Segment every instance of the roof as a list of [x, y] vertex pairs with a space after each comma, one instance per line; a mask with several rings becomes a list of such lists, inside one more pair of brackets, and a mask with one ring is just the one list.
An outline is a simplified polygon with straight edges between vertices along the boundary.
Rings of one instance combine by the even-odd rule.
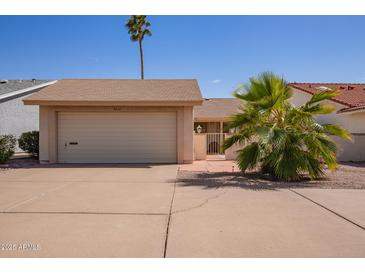
[[330, 100], [333, 101], [344, 106], [345, 107], [338, 112], [344, 112], [353, 111], [349, 109], [357, 110], [360, 108], [365, 107], [365, 84], [351, 83], [290, 83], [289, 86], [305, 92], [310, 94], [314, 94], [321, 91], [330, 90], [338, 90], [340, 94]]
[[0, 95], [3, 95], [12, 92], [24, 89], [33, 88], [31, 87], [37, 86], [51, 81], [53, 80], [1, 80], [0, 83]]
[[110, 79], [65, 79], [59, 81], [55, 84], [47, 87], [38, 92], [31, 95], [23, 100], [25, 104], [50, 105], [102, 105], [123, 104], [127, 105], [136, 104], [153, 104], [157, 103], [174, 104], [201, 104], [202, 98], [198, 84], [196, 80], [132, 80]]
[[204, 99], [203, 104], [199, 106], [194, 107], [194, 117], [201, 120], [204, 119], [210, 119], [219, 118], [226, 119], [236, 112], [237, 112], [241, 103], [239, 99], [233, 98], [212, 98], [208, 99]]

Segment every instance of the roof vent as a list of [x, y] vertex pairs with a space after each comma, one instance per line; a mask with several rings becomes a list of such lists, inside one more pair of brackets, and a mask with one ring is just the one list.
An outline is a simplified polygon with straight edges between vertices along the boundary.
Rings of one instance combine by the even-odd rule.
[[1, 81], [0, 79], [0, 84], [3, 84], [8, 83], [8, 80], [6, 80], [2, 79]]
[[328, 87], [324, 86], [321, 86], [316, 88], [319, 90], [322, 91], [331, 91], [332, 89]]
[[36, 83], [36, 79], [33, 78], [32, 81], [33, 85], [34, 84]]
[[352, 86], [348, 85], [347, 89], [348, 87], [348, 90], [353, 90], [355, 88]]

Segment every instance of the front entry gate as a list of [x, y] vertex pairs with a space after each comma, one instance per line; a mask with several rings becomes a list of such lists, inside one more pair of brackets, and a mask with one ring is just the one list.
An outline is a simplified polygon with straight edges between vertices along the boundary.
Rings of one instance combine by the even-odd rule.
[[223, 133], [207, 133], [206, 136], [207, 140], [206, 145], [207, 143], [207, 155], [220, 155], [224, 154], [223, 147], [224, 140], [225, 138], [225, 134]]

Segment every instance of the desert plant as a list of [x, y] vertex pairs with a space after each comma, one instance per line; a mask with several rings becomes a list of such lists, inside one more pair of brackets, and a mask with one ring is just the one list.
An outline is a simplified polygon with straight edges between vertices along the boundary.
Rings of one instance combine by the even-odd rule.
[[15, 149], [16, 142], [16, 138], [12, 135], [0, 135], [0, 164], [6, 163], [14, 153]]
[[18, 144], [20, 148], [24, 151], [28, 152], [28, 153], [32, 154], [33, 157], [38, 157], [39, 153], [39, 132], [37, 131], [29, 131], [31, 132], [26, 132], [22, 133], [18, 140]]
[[147, 28], [151, 25], [147, 20], [147, 17], [144, 15], [132, 15], [126, 24], [126, 27], [130, 36], [131, 41], [135, 42], [138, 41], [139, 45], [140, 56], [141, 74], [141, 78], [143, 81], [144, 77], [144, 70], [143, 53], [142, 42], [145, 36], [145, 35], [150, 36], [152, 35], [151, 31]]
[[316, 115], [333, 113], [334, 109], [331, 105], [327, 105], [323, 102], [337, 95], [337, 91], [326, 91], [318, 92], [312, 96], [310, 100], [303, 105], [298, 107], [293, 106], [290, 102], [292, 95], [291, 87], [280, 77], [270, 72], [266, 72], [250, 79], [248, 84], [242, 86], [233, 93], [235, 97], [242, 100], [241, 111], [232, 117], [231, 128], [236, 128], [236, 133], [225, 141], [224, 146], [225, 150], [236, 143], [247, 144], [243, 149], [239, 150], [237, 160], [239, 167], [242, 171], [253, 169], [270, 174], [272, 178], [287, 181], [295, 181], [307, 177], [314, 179], [323, 177], [325, 165], [331, 170], [335, 170], [337, 165], [336, 158], [336, 144], [329, 138], [329, 134], [336, 135], [344, 139], [351, 139], [350, 134], [339, 126], [332, 124], [318, 124], [315, 119]]

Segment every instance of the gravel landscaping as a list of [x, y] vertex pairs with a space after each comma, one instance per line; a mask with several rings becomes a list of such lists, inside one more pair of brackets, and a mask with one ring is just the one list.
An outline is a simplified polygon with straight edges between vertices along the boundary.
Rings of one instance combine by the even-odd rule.
[[213, 173], [205, 172], [179, 171], [178, 178], [178, 184], [184, 186], [201, 186], [205, 188], [232, 187], [236, 187], [255, 190], [287, 188], [317, 188], [340, 189], [365, 189], [365, 162], [359, 163], [341, 163], [336, 172], [326, 171], [327, 177], [323, 179], [315, 181], [287, 182], [271, 181], [266, 177], [253, 172], [244, 174], [239, 172], [217, 172]]
[[4, 169], [23, 168], [28, 168], [40, 166], [39, 161], [33, 158], [21, 158], [17, 159], [11, 159], [8, 163], [4, 164], [0, 164], [0, 169]]

